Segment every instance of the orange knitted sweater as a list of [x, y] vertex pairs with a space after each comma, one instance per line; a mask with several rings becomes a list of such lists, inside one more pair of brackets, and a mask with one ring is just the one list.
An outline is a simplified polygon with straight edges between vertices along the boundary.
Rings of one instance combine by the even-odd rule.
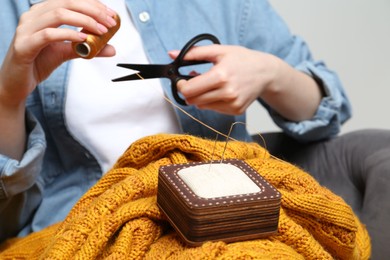
[[168, 223], [156, 205], [158, 168], [163, 165], [184, 163], [192, 161], [207, 161], [211, 159], [219, 159], [225, 146], [225, 142], [218, 142], [214, 149], [214, 141], [183, 135], [165, 135], [161, 134], [143, 138], [131, 145], [107, 174], [79, 200], [64, 221], [23, 238], [10, 239], [0, 246], [0, 259], [227, 259], [368, 259], [370, 254], [370, 241], [367, 231], [346, 203], [339, 197], [320, 185], [309, 175], [297, 167], [273, 157], [264, 149], [257, 144], [232, 141], [228, 143], [225, 158], [235, 158], [244, 160], [255, 169], [282, 193], [282, 198], [278, 234], [264, 239], [232, 243], [216, 242], [207, 242], [198, 247], [188, 247], [183, 244]]

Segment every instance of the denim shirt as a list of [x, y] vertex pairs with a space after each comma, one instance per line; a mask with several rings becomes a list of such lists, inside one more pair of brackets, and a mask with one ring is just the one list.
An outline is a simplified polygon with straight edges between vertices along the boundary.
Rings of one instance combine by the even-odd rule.
[[[175, 0], [125, 0], [134, 23], [141, 36], [146, 53], [151, 63], [169, 63], [168, 50], [179, 49], [192, 37], [201, 33], [211, 33], [218, 37], [222, 44], [239, 45], [278, 56], [297, 69], [303, 71], [317, 80], [322, 86], [326, 94], [312, 119], [300, 122], [292, 122], [284, 119], [260, 100], [275, 122], [284, 132], [301, 141], [318, 140], [336, 135], [339, 131], [340, 125], [351, 116], [351, 108], [337, 75], [328, 69], [324, 63], [313, 59], [305, 42], [299, 37], [292, 35], [282, 19], [276, 14], [267, 1], [261, 0], [217, 0], [211, 1], [193, 0], [189, 1]], [[69, 134], [64, 117], [64, 109], [68, 76], [67, 74], [71, 61], [63, 64], [28, 97], [26, 111], [28, 138], [26, 151], [20, 162], [0, 154], [0, 241], [8, 237], [27, 234], [41, 229], [64, 218], [75, 203], [103, 174], [96, 159]], [[0, 12], [0, 60], [3, 61], [16, 28], [21, 14], [40, 0], [3, 0]], [[222, 115], [211, 111], [203, 111], [190, 106], [182, 108], [192, 115], [219, 131], [227, 133], [232, 123], [237, 121], [245, 122], [245, 115], [235, 116]], [[177, 111], [178, 119], [184, 133], [205, 137], [215, 138], [215, 133], [189, 118], [181, 112]], [[231, 136], [243, 140], [248, 140], [248, 134], [244, 128], [237, 127]], [[164, 91], [172, 99], [169, 82], [162, 80]]]

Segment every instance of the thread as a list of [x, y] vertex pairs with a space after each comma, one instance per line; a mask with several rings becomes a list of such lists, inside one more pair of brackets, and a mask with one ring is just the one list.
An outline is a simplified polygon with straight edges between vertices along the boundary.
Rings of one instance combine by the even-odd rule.
[[225, 144], [221, 157], [220, 163], [222, 163], [224, 158], [225, 152], [226, 151], [228, 142], [230, 138], [230, 136], [234, 126], [237, 124], [242, 124], [247, 125], [243, 122], [233, 122], [231, 126], [228, 133]]
[[112, 16], [116, 22], [116, 26], [109, 28], [107, 32], [101, 35], [97, 35], [83, 29], [81, 32], [86, 33], [87, 37], [85, 41], [81, 42], [72, 42], [72, 47], [74, 52], [80, 57], [86, 59], [90, 59], [94, 57], [105, 47], [108, 42], [118, 30], [120, 27], [120, 19], [119, 15]]
[[[167, 97], [163, 94], [163, 98], [174, 107], [181, 111], [181, 112], [198, 123], [209, 129], [215, 133], [216, 133], [216, 139], [217, 141], [218, 135], [221, 135], [226, 138], [226, 142], [225, 147], [223, 151], [223, 153], [221, 157], [221, 163], [223, 160], [224, 154], [226, 149], [228, 140], [238, 141], [230, 136], [230, 135], [234, 125], [238, 123], [243, 124], [247, 126], [247, 124], [243, 122], [234, 122], [231, 126], [228, 134], [225, 134], [217, 130], [198, 119], [193, 116], [179, 106], [177, 105]], [[267, 150], [267, 147], [266, 142], [263, 136], [260, 133], [256, 134], [260, 137], [263, 142], [265, 150]], [[273, 155], [269, 155], [272, 157], [280, 161], [284, 161], [283, 160]], [[144, 78], [138, 73], [134, 73], [142, 80], [144, 80]], [[216, 140], [214, 144], [214, 149], [215, 149], [216, 142]], [[266, 152], [263, 157], [266, 158]], [[212, 157], [214, 156], [214, 150], [213, 152]]]
[[210, 160], [208, 171], [210, 171], [212, 163], [212, 159], [213, 160], [216, 148], [218, 139], [218, 134], [216, 134], [216, 138], [215, 139], [213, 148]]

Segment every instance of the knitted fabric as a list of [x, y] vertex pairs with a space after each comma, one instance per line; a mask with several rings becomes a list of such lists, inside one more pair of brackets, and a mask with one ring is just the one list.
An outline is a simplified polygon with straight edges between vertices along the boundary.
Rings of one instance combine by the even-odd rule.
[[160, 135], [143, 138], [131, 145], [107, 174], [79, 200], [64, 221], [23, 238], [11, 239], [1, 245], [0, 259], [228, 259], [368, 259], [371, 251], [369, 236], [365, 228], [346, 203], [339, 197], [317, 183], [312, 177], [295, 166], [273, 157], [264, 149], [257, 144], [232, 141], [228, 143], [224, 158], [235, 158], [244, 160], [277, 188], [282, 194], [282, 198], [278, 234], [262, 239], [232, 243], [216, 242], [206, 242], [200, 247], [189, 247], [183, 244], [166, 220], [156, 204], [158, 170], [161, 165], [178, 164], [194, 161], [207, 161], [211, 159], [219, 159], [226, 143], [218, 142], [215, 146], [213, 141], [185, 135]]

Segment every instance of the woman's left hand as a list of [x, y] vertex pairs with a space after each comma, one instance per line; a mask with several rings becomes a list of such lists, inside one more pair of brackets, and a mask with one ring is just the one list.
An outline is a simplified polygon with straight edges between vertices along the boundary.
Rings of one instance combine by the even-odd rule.
[[[238, 46], [232, 46], [215, 44], [213, 45], [193, 47], [185, 56], [185, 60], [206, 60], [212, 62], [214, 65], [210, 70], [189, 80], [182, 80], [177, 83], [178, 91], [183, 95], [188, 105], [194, 105], [200, 109], [210, 109], [221, 113], [235, 115], [243, 113], [251, 104], [255, 100], [260, 97], [270, 83], [272, 83], [277, 76], [278, 68], [278, 59], [272, 55]], [[177, 57], [179, 53], [178, 51], [172, 51], [168, 53], [173, 59]]]

